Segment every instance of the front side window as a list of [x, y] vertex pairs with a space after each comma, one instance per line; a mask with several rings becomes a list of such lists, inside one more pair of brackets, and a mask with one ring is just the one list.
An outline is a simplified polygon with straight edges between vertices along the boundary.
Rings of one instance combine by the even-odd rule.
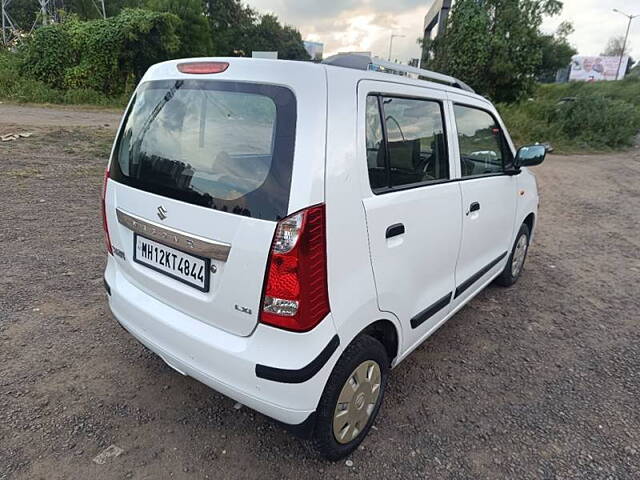
[[136, 188], [183, 201], [232, 213], [269, 220], [277, 220], [287, 215], [291, 177], [295, 132], [295, 98], [289, 90], [283, 87], [205, 80], [148, 81], [139, 88], [119, 138], [111, 168], [111, 175], [114, 180]]
[[[443, 115], [441, 105], [437, 101], [386, 96], [369, 96], [367, 100], [367, 157], [371, 187], [377, 194], [385, 189], [406, 188], [449, 179], [449, 166], [445, 139]], [[383, 118], [383, 129], [380, 125]]]
[[458, 132], [458, 138], [462, 177], [466, 177], [502, 173], [505, 165], [509, 160], [508, 153], [500, 127], [492, 115], [485, 111], [471, 107], [459, 105], [454, 105], [455, 120]]

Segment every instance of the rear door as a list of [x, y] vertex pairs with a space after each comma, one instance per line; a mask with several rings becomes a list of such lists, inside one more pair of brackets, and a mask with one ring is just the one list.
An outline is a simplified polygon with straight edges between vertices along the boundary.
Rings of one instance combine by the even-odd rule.
[[363, 204], [366, 214], [371, 256], [380, 310], [391, 312], [400, 319], [408, 345], [413, 345], [448, 314], [455, 284], [454, 274], [461, 233], [461, 202], [459, 185], [451, 180], [456, 174], [450, 163], [451, 147], [446, 138], [447, 127], [445, 114], [446, 96], [442, 91], [377, 82], [361, 82], [359, 89], [359, 104], [363, 113], [359, 117], [365, 122], [366, 152], [368, 180], [365, 186]]
[[135, 286], [155, 298], [191, 316], [239, 335], [250, 335], [257, 322], [266, 263], [277, 219], [287, 216], [296, 130], [296, 97], [288, 87], [235, 81], [180, 78], [145, 82], [138, 90], [121, 128], [110, 166], [108, 222], [119, 273]]
[[455, 303], [460, 302], [474, 293], [483, 282], [502, 267], [510, 249], [515, 219], [517, 187], [516, 177], [507, 173], [513, 160], [513, 155], [502, 126], [495, 113], [484, 103], [468, 97], [451, 93], [455, 143], [455, 161], [459, 162], [461, 174], [460, 183], [462, 197], [463, 217], [462, 239], [456, 271]]

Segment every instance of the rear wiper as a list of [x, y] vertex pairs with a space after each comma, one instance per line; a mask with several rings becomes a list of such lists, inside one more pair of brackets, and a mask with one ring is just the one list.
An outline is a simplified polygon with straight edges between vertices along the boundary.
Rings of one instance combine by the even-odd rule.
[[167, 92], [163, 97], [156, 105], [149, 116], [145, 121], [141, 130], [135, 139], [132, 143], [132, 149], [131, 149], [133, 158], [137, 158], [142, 140], [149, 129], [152, 123], [157, 117], [166, 104], [173, 99], [177, 90], [183, 86], [184, 82], [183, 80], [178, 80]]

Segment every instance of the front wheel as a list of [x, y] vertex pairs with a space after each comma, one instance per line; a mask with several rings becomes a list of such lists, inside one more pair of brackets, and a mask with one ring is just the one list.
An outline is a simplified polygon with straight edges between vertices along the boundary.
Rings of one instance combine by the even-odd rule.
[[520, 229], [517, 236], [513, 247], [506, 265], [501, 275], [497, 277], [496, 281], [499, 285], [507, 287], [515, 284], [522, 272], [524, 265], [529, 245], [530, 231], [527, 224], [523, 224]]
[[369, 431], [381, 405], [389, 372], [389, 360], [385, 349], [379, 341], [367, 335], [362, 335], [352, 342], [338, 361], [328, 381], [318, 407], [313, 442], [317, 450], [328, 460], [337, 460], [349, 454], [357, 448]]

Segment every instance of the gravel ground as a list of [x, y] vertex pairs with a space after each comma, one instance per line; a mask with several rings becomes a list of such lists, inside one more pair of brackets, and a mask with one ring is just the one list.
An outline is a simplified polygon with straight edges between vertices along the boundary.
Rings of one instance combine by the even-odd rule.
[[0, 102], [0, 124], [11, 124], [23, 126], [28, 125], [32, 126], [67, 127], [108, 127], [114, 129], [118, 127], [122, 114], [119, 110], [108, 109], [81, 108], [57, 105], [53, 106], [25, 105], [16, 105]]
[[[639, 301], [640, 150], [617, 154], [582, 156], [552, 156], [536, 170], [542, 198], [537, 236], [520, 282], [511, 289], [488, 287], [393, 372], [383, 408], [373, 431], [347, 462], [327, 463], [268, 419], [188, 378], [180, 376], [121, 329], [109, 314], [102, 285], [104, 258], [98, 200], [102, 174], [115, 123], [111, 112], [84, 122], [85, 110], [73, 118], [72, 110], [43, 109], [34, 117], [32, 109], [0, 105], [0, 133], [30, 131], [34, 136], [0, 144], [0, 260], [0, 479], [135, 478], [328, 478], [621, 479], [640, 479], [640, 356]], [[124, 452], [97, 465], [92, 459], [113, 443]]]

